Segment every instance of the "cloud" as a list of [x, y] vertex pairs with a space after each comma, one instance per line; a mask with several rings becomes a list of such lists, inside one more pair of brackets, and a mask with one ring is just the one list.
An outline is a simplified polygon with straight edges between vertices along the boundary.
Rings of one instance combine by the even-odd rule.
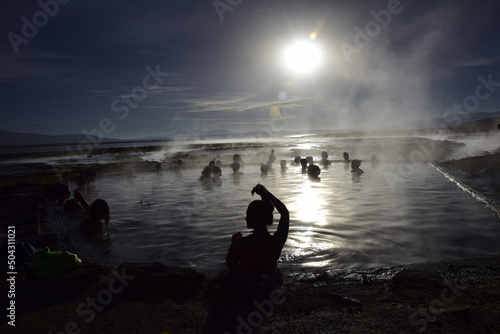
[[301, 107], [303, 100], [299, 98], [284, 101], [270, 100], [266, 100], [252, 95], [244, 96], [235, 96], [232, 94], [222, 94], [216, 97], [194, 97], [182, 99], [179, 102], [186, 104], [183, 108], [183, 112], [196, 113], [221, 111], [232, 112], [242, 112], [260, 109], [269, 109], [275, 106]]
[[492, 57], [488, 58], [481, 58], [466, 60], [455, 60], [451, 62], [452, 67], [453, 66], [466, 67], [481, 66], [494, 65], [499, 65], [500, 63], [500, 57]]

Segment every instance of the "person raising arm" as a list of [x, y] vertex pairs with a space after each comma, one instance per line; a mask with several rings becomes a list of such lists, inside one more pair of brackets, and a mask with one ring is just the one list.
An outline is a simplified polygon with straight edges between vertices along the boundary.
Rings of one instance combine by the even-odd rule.
[[[287, 208], [284, 204], [262, 185], [258, 184], [252, 190], [252, 195], [256, 193], [261, 196], [261, 200], [254, 200], [248, 206], [246, 213], [246, 217], [247, 227], [253, 230], [251, 235], [243, 237], [241, 232], [235, 233], [232, 237], [232, 241], [226, 259], [226, 264], [231, 271], [237, 271], [264, 274], [268, 274], [278, 272], [277, 262], [287, 238], [289, 229], [289, 213]], [[280, 215], [278, 227], [275, 233], [272, 236], [266, 228], [273, 223], [273, 211], [275, 207]]]

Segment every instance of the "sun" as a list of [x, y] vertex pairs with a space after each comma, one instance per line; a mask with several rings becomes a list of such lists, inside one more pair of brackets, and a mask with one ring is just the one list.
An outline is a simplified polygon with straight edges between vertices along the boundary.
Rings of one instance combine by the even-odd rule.
[[321, 53], [319, 48], [316, 44], [311, 41], [300, 41], [296, 42], [285, 49], [284, 54], [284, 63], [286, 67], [294, 72], [301, 74], [307, 74], [312, 72], [316, 68], [317, 68], [321, 60]]

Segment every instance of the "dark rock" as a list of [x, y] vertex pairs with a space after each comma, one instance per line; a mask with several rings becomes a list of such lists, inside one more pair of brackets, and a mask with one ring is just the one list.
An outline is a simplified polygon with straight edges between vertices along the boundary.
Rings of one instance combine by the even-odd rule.
[[144, 264], [124, 262], [118, 268], [119, 273], [124, 272], [129, 276], [134, 276], [126, 290], [128, 297], [132, 299], [143, 300], [152, 303], [158, 302], [165, 299], [172, 299], [178, 302], [186, 301], [195, 295], [205, 280], [205, 275], [190, 269], [175, 267], [170, 267], [157, 262]]
[[472, 322], [472, 316], [470, 307], [464, 307], [464, 308], [452, 311], [451, 313], [455, 316], [460, 320], [470, 325]]
[[339, 295], [331, 293], [326, 293], [330, 300], [331, 300], [336, 304], [340, 306], [355, 307], [359, 307], [363, 305], [360, 302], [353, 298], [346, 297]]
[[46, 233], [44, 234], [34, 234], [20, 239], [31, 244], [37, 248], [40, 248], [53, 246], [57, 245], [58, 240], [58, 236], [57, 233]]
[[[47, 281], [38, 277], [33, 271], [28, 271], [26, 274], [18, 275], [16, 281], [16, 302], [18, 306], [15, 311], [20, 315], [26, 312], [31, 312], [57, 304], [66, 302], [76, 297], [83, 291], [97, 280], [103, 271], [102, 265], [90, 264], [88, 265], [81, 265], [52, 281]], [[3, 291], [5, 296], [7, 291]]]
[[439, 274], [430, 272], [426, 272], [415, 270], [403, 270], [397, 273], [390, 284], [394, 287], [419, 288], [434, 287], [438, 287], [442, 283], [443, 279]]

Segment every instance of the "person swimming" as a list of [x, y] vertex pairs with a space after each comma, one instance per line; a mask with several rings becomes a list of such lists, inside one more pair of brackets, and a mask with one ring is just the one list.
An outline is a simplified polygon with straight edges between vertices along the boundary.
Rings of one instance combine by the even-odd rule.
[[349, 160], [349, 154], [347, 152], [343, 152], [343, 158], [345, 162], [348, 162]]
[[285, 170], [287, 169], [287, 165], [286, 160], [281, 160], [280, 163], [281, 170]]
[[212, 176], [212, 168], [208, 167], [205, 167], [202, 172], [201, 175], [198, 180], [200, 181], [204, 189], [211, 189], [214, 185], [214, 180]]
[[332, 162], [328, 160], [328, 156], [329, 158], [327, 151], [322, 151], [321, 156], [322, 157], [321, 164], [325, 166], [332, 164], [330, 163]]
[[[289, 212], [286, 206], [262, 185], [258, 184], [252, 190], [252, 195], [256, 193], [261, 196], [261, 200], [254, 200], [248, 206], [246, 213], [246, 220], [248, 229], [253, 229], [252, 234], [244, 237], [241, 232], [235, 233], [232, 237], [231, 244], [226, 259], [226, 263], [230, 271], [263, 274], [268, 274], [279, 273], [277, 262], [287, 238], [289, 229]], [[281, 215], [277, 229], [275, 233], [271, 235], [267, 228], [273, 221], [273, 211], [275, 207]]]
[[84, 203], [83, 205], [88, 212], [89, 216], [82, 221], [80, 225], [80, 232], [87, 240], [91, 242], [95, 250], [96, 250], [100, 253], [107, 253], [111, 251], [111, 239], [109, 233], [110, 210], [107, 202], [102, 199], [95, 199], [90, 207], [84, 198], [80, 198], [81, 194], [79, 193], [75, 198], [78, 197], [78, 200]]
[[79, 197], [78, 201], [85, 203], [84, 206], [88, 211], [89, 217], [83, 220], [80, 226], [80, 231], [84, 234], [90, 236], [94, 236], [101, 235], [108, 229], [109, 225], [110, 215], [110, 211], [108, 203], [102, 199], [97, 199], [92, 202], [92, 205], [89, 207], [87, 202], [83, 199]]
[[222, 181], [221, 177], [222, 175], [222, 171], [220, 167], [218, 166], [216, 166], [212, 168], [212, 178], [215, 186], [220, 186], [222, 185]]
[[245, 173], [241, 172], [240, 171], [240, 167], [241, 167], [240, 163], [234, 162], [231, 166], [231, 167], [233, 171], [233, 175], [236, 176], [242, 175]]
[[302, 169], [302, 174], [306, 174], [307, 170], [307, 168], [308, 164], [307, 159], [303, 158], [300, 161], [301, 167], [302, 167], [301, 171]]
[[266, 166], [271, 167], [274, 162], [275, 162], [276, 158], [276, 156], [274, 154], [274, 149], [272, 149], [269, 157], [266, 163], [265, 164]]
[[265, 175], [266, 174], [267, 174], [269, 169], [268, 165], [264, 164], [263, 163], [260, 167], [261, 174]]
[[320, 167], [314, 164], [310, 164], [307, 168], [307, 173], [310, 178], [315, 180], [319, 180], [320, 179], [319, 176], [321, 172], [321, 171]]
[[361, 161], [356, 159], [354, 159], [353, 161], [352, 159], [351, 168], [352, 168], [351, 173], [353, 173], [353, 176], [359, 176], [365, 172], [361, 169], [360, 170]]

